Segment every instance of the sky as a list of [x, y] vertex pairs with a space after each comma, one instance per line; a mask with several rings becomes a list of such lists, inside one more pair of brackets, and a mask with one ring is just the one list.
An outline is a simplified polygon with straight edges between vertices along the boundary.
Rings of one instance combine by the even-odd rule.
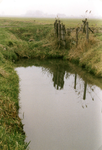
[[[57, 14], [64, 14], [69, 17], [90, 17], [88, 18], [95, 17], [101, 17], [102, 19], [102, 0], [0, 0], [0, 16], [2, 15], [20, 16], [36, 12], [36, 14], [39, 13], [40, 12], [41, 14], [42, 12], [47, 15], [46, 16], [50, 14], [53, 14], [57, 16]], [[89, 11], [86, 13], [85, 13], [87, 9]], [[88, 13], [90, 12], [91, 10], [91, 13]], [[39, 10], [39, 12], [37, 11]]]

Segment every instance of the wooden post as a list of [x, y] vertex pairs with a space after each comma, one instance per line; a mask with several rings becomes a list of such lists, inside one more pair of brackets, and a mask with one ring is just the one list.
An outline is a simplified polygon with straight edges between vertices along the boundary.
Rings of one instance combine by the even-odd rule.
[[63, 40], [63, 24], [61, 24], [61, 40]]
[[65, 38], [65, 33], [66, 33], [65, 29], [65, 25], [61, 24], [61, 36], [62, 44], [65, 48], [66, 43]]
[[57, 20], [55, 20], [54, 25], [54, 30], [56, 36], [56, 26]]
[[88, 43], [89, 41], [89, 33], [88, 26], [88, 22], [86, 22], [86, 39]]
[[57, 20], [55, 20], [54, 27], [55, 36], [59, 37], [58, 36], [58, 24]]
[[83, 21], [83, 33], [87, 32], [85, 30], [85, 21]]
[[87, 20], [87, 18], [84, 20], [82, 20], [83, 24], [83, 33], [86, 33], [86, 29], [85, 28]]
[[62, 44], [63, 46], [64, 36], [64, 26], [65, 25], [61, 24], [61, 36]]
[[58, 25], [58, 40], [60, 44], [61, 36], [61, 25], [59, 20]]
[[63, 25], [63, 34], [64, 32], [63, 37], [63, 42], [64, 48], [66, 44], [65, 37], [66, 32], [65, 25]]
[[78, 28], [76, 28], [76, 48], [78, 45]]

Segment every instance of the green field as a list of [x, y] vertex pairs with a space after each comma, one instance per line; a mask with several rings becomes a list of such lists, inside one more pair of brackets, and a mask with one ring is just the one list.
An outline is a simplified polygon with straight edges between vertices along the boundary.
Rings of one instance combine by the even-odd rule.
[[[70, 36], [66, 36], [67, 47], [65, 48], [60, 46], [56, 37], [54, 33], [54, 23], [55, 19], [49, 19], [45, 18], [41, 19], [35, 18], [0, 18], [0, 149], [11, 150], [21, 150], [26, 149], [27, 144], [24, 143], [25, 135], [23, 131], [23, 127], [20, 119], [18, 116], [18, 111], [19, 107], [18, 104], [19, 84], [19, 80], [14, 68], [15, 65], [14, 62], [22, 58], [34, 59], [35, 58], [43, 59], [54, 58], [59, 58], [67, 60], [76, 63], [83, 68], [94, 75], [98, 77], [102, 77], [102, 35], [101, 30], [99, 31], [97, 30], [94, 34], [90, 33], [89, 38], [89, 44], [86, 40], [86, 35], [80, 32], [79, 37], [79, 44], [76, 49], [76, 41], [75, 36], [76, 38], [75, 32], [72, 32]], [[82, 24], [82, 19], [61, 19], [61, 22], [64, 23], [67, 28], [72, 28], [72, 27], [76, 28]], [[89, 20], [89, 26], [93, 28], [102, 27], [102, 20]]]
[[[52, 26], [53, 22], [54, 24], [55, 18], [0, 18], [0, 26], [7, 26], [11, 25], [10, 26], [14, 25], [15, 26], [19, 25], [28, 26], [33, 26], [35, 24], [51, 24]], [[79, 18], [81, 19], [60, 19], [62, 23], [63, 22], [66, 26], [67, 27], [76, 27], [78, 25], [82, 24], [82, 20], [84, 20], [84, 18]], [[96, 26], [101, 26], [102, 28], [102, 20], [100, 19], [88, 19], [90, 26], [93, 26], [91, 25], [95, 26], [98, 25]]]

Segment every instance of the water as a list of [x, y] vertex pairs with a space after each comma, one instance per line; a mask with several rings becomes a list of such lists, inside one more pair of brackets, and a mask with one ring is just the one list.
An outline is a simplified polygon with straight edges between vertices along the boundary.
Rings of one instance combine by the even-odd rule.
[[72, 65], [67, 62], [59, 60], [49, 60], [43, 61], [35, 60], [31, 61], [25, 60], [24, 61], [18, 62], [16, 70], [19, 76], [20, 80], [19, 87], [20, 85], [20, 92], [19, 96], [20, 100], [19, 104], [20, 106], [19, 115], [24, 125], [24, 130], [27, 136], [26, 141], [27, 142], [31, 141], [29, 146], [31, 150], [102, 150], [102, 90], [102, 79], [98, 79], [89, 74], [88, 74], [76, 66]]

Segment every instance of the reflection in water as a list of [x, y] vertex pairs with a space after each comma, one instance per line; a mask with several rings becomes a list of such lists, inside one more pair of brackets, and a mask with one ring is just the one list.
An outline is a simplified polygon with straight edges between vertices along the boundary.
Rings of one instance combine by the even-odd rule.
[[[87, 86], [87, 82], [85, 80], [84, 85], [84, 89], [83, 100], [87, 99], [86, 98], [86, 92]], [[77, 74], [75, 72], [75, 78], [74, 85], [74, 89], [76, 89], [76, 84], [77, 78]], [[80, 92], [79, 91], [79, 93], [80, 93]]]
[[63, 89], [64, 83], [64, 81], [65, 69], [61, 68], [60, 67], [61, 66], [56, 67], [55, 73], [54, 71], [53, 73], [53, 79], [52, 79], [54, 83], [54, 87], [58, 90], [59, 90]]
[[[64, 85], [64, 79], [65, 73], [65, 69], [60, 67], [56, 67], [55, 71], [53, 73], [53, 77], [52, 81], [54, 82], [54, 87], [58, 90], [59, 90], [63, 89]], [[87, 99], [86, 98], [86, 94], [87, 86], [87, 81], [84, 81], [83, 85], [84, 84], [83, 100]], [[77, 74], [75, 73], [74, 85], [74, 89], [77, 90], [77, 86], [76, 88], [77, 82]], [[77, 93], [79, 94], [82, 92], [80, 91]], [[68, 75], [67, 79], [69, 77]], [[78, 89], [80, 90], [79, 87]], [[93, 98], [92, 99], [93, 101]], [[87, 105], [86, 106], [87, 108]]]
[[75, 72], [75, 80], [74, 85], [74, 89], [76, 89], [76, 84], [77, 78], [77, 74]]
[[[20, 78], [20, 87], [21, 91], [19, 96], [20, 98], [20, 105], [21, 109], [19, 111], [19, 116], [23, 119], [22, 122], [24, 124], [24, 130], [27, 136], [26, 140], [27, 142], [31, 141], [30, 146], [30, 150], [90, 150], [101, 150], [102, 140], [102, 101], [101, 103], [102, 97], [102, 79], [97, 79], [87, 74], [79, 69], [75, 65], [75, 67], [70, 64], [67, 64], [61, 61], [46, 61], [33, 61], [33, 65], [34, 66], [27, 64], [32, 67], [20, 67], [16, 68], [18, 74]], [[24, 114], [24, 120], [23, 117], [23, 112]], [[88, 109], [81, 109], [86, 108]]]
[[87, 82], [85, 80], [84, 87], [84, 91], [83, 100], [87, 99], [86, 98], [86, 94]]

